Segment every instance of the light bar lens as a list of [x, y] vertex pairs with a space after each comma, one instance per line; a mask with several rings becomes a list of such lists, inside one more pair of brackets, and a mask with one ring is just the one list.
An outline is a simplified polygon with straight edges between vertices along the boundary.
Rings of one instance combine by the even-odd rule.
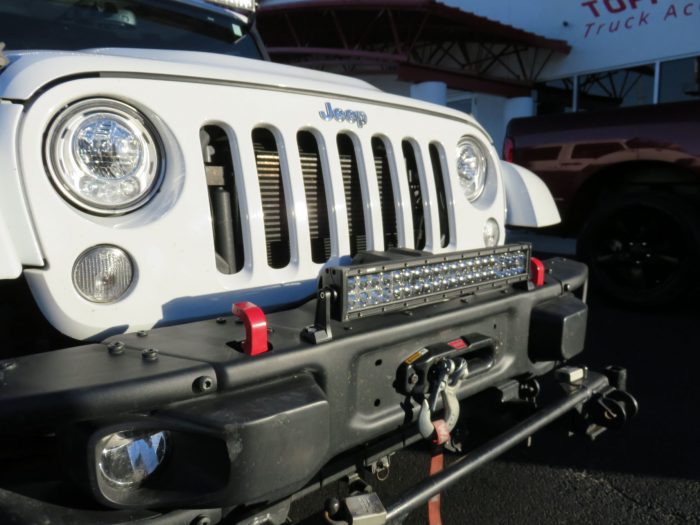
[[256, 0], [205, 0], [212, 4], [218, 5], [225, 8], [234, 9], [238, 9], [253, 12], [256, 10]]
[[489, 288], [526, 280], [529, 272], [530, 245], [515, 245], [494, 249], [406, 259], [366, 265], [334, 268], [330, 270], [333, 285], [338, 291], [341, 306], [335, 317], [342, 321], [398, 309], [404, 309], [460, 296], [478, 289]]

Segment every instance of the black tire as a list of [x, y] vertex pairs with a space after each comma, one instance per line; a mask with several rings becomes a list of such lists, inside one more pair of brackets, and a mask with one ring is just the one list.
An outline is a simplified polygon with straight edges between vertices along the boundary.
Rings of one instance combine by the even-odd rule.
[[608, 193], [599, 207], [595, 209], [580, 234], [577, 248], [579, 257], [589, 265], [592, 284], [608, 296], [627, 306], [646, 308], [654, 308], [669, 305], [681, 299], [696, 286], [700, 268], [700, 232], [697, 213], [682, 199], [674, 195], [641, 192]]

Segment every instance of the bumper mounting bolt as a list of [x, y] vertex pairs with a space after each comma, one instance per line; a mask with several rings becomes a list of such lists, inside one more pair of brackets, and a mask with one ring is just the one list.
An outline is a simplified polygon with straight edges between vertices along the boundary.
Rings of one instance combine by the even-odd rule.
[[324, 509], [328, 516], [328, 517], [333, 518], [340, 512], [341, 506], [340, 501], [336, 498], [333, 497], [326, 500], [324, 504]]
[[158, 350], [154, 348], [148, 348], [143, 350], [142, 351], [142, 358], [144, 361], [151, 362], [158, 360], [159, 354]]
[[201, 516], [196, 517], [191, 523], [191, 525], [211, 525], [211, 519], [207, 516], [199, 515]]
[[217, 317], [216, 319], [216, 323], [219, 324], [224, 324], [226, 323], [226, 319], [223, 317]]
[[148, 332], [144, 330], [141, 330], [137, 332], [137, 336], [140, 337], [146, 337], [148, 334]]
[[124, 343], [120, 341], [115, 341], [117, 342], [113, 342], [108, 345], [108, 351], [110, 355], [120, 355], [124, 353], [125, 344]]
[[201, 376], [195, 380], [193, 386], [193, 390], [198, 393], [203, 393], [207, 392], [213, 388], [214, 382], [212, 378], [208, 376]]

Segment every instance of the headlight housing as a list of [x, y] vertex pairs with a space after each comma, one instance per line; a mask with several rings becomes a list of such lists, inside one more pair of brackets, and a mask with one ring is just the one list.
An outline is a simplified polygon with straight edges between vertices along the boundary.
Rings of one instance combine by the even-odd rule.
[[160, 139], [150, 122], [137, 110], [124, 103], [108, 99], [90, 99], [73, 104], [59, 114], [50, 127], [45, 145], [45, 154], [50, 175], [57, 188], [68, 201], [86, 211], [101, 215], [124, 214], [143, 206], [154, 194], [158, 188], [162, 175], [164, 161]]
[[457, 148], [457, 171], [459, 178], [460, 184], [465, 196], [471, 203], [480, 197], [484, 190], [488, 173], [488, 157], [483, 146], [476, 139], [469, 137], [464, 137], [459, 142]]

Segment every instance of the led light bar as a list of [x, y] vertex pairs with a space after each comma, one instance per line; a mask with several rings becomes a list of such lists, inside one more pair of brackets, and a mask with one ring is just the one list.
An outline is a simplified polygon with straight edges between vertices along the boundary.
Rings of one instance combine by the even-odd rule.
[[256, 10], [256, 0], [206, 0], [207, 2], [227, 8], [232, 9], [238, 9], [253, 12]]
[[344, 267], [327, 268], [321, 286], [334, 290], [337, 295], [333, 301], [332, 316], [340, 322], [392, 311], [408, 309], [473, 293], [480, 290], [496, 288], [528, 280], [531, 246], [527, 243], [488, 249], [383, 261]]

